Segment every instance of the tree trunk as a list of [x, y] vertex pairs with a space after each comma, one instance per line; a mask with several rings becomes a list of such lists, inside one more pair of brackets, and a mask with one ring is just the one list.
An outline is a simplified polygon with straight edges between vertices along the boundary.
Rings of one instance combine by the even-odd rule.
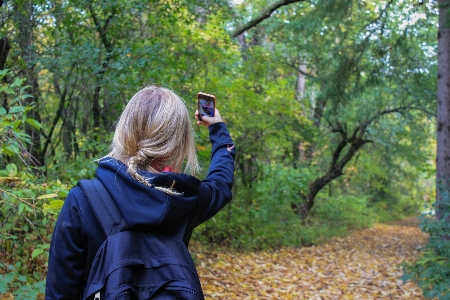
[[[21, 71], [26, 79], [26, 85], [30, 86], [28, 93], [32, 95], [32, 98], [27, 98], [24, 104], [28, 105], [33, 102], [36, 108], [31, 111], [31, 118], [35, 119], [36, 121], [41, 122], [41, 118], [39, 112], [40, 92], [38, 78], [37, 65], [34, 61], [36, 54], [34, 48], [33, 31], [36, 26], [34, 18], [34, 8], [31, 2], [23, 4], [23, 8], [15, 8], [15, 15], [18, 25], [18, 45], [21, 51], [22, 58], [25, 62], [25, 68]], [[31, 143], [28, 150], [28, 156], [30, 159], [30, 164], [44, 166], [45, 154], [41, 148], [40, 131], [32, 126], [26, 124], [25, 131], [31, 138]]]
[[296, 86], [295, 90], [295, 94], [296, 100], [300, 102], [302, 107], [302, 114], [305, 115], [306, 109], [303, 103], [302, 104], [302, 100], [304, 97], [306, 85], [306, 79], [304, 74], [306, 73], [306, 64], [304, 59], [301, 59], [301, 60], [300, 64], [298, 68]]
[[[113, 7], [111, 12], [108, 16], [103, 22], [99, 20], [98, 16], [92, 6], [89, 6], [90, 14], [95, 25], [100, 43], [104, 46], [106, 51], [106, 55], [104, 61], [102, 61], [101, 52], [100, 50], [99, 55], [99, 64], [101, 67], [96, 75], [96, 85], [94, 90], [92, 108], [93, 117], [94, 133], [94, 140], [98, 141], [99, 135], [98, 135], [100, 127], [100, 96], [103, 86], [102, 82], [108, 66], [112, 58], [113, 52], [113, 45], [110, 38], [107, 35], [107, 30], [112, 19], [116, 15], [117, 7]], [[94, 156], [98, 153], [93, 153]], [[102, 47], [100, 45], [99, 49]]]
[[[331, 163], [326, 174], [318, 178], [309, 185], [309, 191], [307, 195], [300, 195], [301, 200], [303, 198], [303, 202], [299, 204], [293, 203], [291, 204], [291, 208], [299, 215], [302, 220], [306, 220], [314, 204], [315, 198], [319, 192], [333, 180], [343, 175], [343, 169], [364, 145], [371, 141], [369, 140], [363, 139], [363, 131], [358, 138], [354, 136], [348, 140], [345, 133], [343, 133], [343, 138], [334, 151]], [[343, 151], [349, 144], [350, 146], [342, 156]]]
[[[305, 72], [306, 74], [306, 64], [304, 59], [300, 57], [300, 63], [298, 68], [296, 84], [295, 89], [295, 96], [296, 100], [300, 103], [302, 109], [301, 113], [302, 117], [307, 115], [307, 110], [303, 102], [305, 93], [306, 83]], [[305, 143], [300, 139], [293, 142], [293, 168], [297, 168], [299, 160], [305, 158]]]
[[438, 218], [442, 218], [445, 212], [450, 212], [448, 194], [450, 179], [450, 14], [450, 0], [439, 0], [439, 21], [438, 44], [438, 73], [437, 96], [437, 147], [436, 170], [436, 181], [437, 186], [436, 195], [436, 212]]
[[[11, 48], [7, 38], [1, 38], [0, 41], [0, 70], [4, 70], [5, 69], [6, 61], [10, 48]], [[2, 98], [2, 106], [6, 108], [8, 106], [7, 99], [7, 94], [5, 93], [3, 93]], [[5, 77], [2, 79], [4, 83], [7, 79], [6, 77]]]

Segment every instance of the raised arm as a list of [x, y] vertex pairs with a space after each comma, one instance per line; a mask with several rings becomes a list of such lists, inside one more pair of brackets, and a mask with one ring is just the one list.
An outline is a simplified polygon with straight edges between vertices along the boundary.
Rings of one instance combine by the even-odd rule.
[[200, 186], [199, 207], [199, 217], [196, 223], [198, 225], [204, 222], [219, 212], [225, 205], [231, 201], [232, 197], [231, 191], [234, 180], [234, 162], [236, 150], [235, 146], [229, 133], [226, 125], [223, 121], [217, 108], [215, 112], [215, 117], [209, 117], [203, 116], [201, 121], [197, 124], [202, 124], [208, 127], [210, 139], [212, 146], [211, 157], [211, 161], [207, 177], [202, 181]]

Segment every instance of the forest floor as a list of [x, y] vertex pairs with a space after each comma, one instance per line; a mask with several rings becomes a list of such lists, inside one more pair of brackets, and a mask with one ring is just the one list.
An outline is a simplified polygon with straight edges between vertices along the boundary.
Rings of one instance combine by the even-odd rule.
[[425, 299], [416, 285], [410, 282], [404, 284], [401, 279], [402, 273], [402, 263], [412, 261], [417, 258], [418, 250], [426, 241], [426, 235], [421, 232], [415, 219], [410, 219], [396, 224], [380, 224], [368, 229], [357, 231], [345, 238], [336, 238], [323, 245], [300, 248], [285, 248], [274, 251], [242, 252], [227, 250], [197, 252], [198, 271], [206, 299], [312, 299], [316, 300], [353, 299]]

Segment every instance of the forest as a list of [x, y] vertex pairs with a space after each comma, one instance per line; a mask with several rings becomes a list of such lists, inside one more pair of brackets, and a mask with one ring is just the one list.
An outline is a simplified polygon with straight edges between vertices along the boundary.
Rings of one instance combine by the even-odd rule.
[[[428, 269], [450, 267], [448, 228], [448, 191], [445, 178], [450, 178], [450, 166], [439, 167], [439, 162], [448, 160], [450, 149], [443, 134], [449, 134], [450, 77], [450, 1], [408, 0], [149, 0], [92, 0], [52, 1], [0, 0], [0, 231], [0, 295], [12, 292], [16, 299], [36, 299], [43, 293], [49, 245], [54, 225], [68, 192], [80, 179], [93, 177], [97, 164], [95, 160], [108, 154], [116, 122], [129, 99], [144, 86], [156, 85], [170, 88], [183, 98], [191, 113], [203, 176], [207, 174], [211, 148], [207, 133], [194, 123], [198, 91], [216, 95], [216, 104], [226, 122], [237, 148], [233, 201], [217, 215], [194, 231], [193, 240], [207, 247], [253, 251], [314, 246], [380, 223], [389, 223], [422, 214], [422, 229], [436, 235], [420, 264], [410, 267], [409, 277], [426, 281], [422, 287], [443, 294], [450, 285], [450, 274], [443, 272], [436, 279], [422, 274]], [[438, 52], [438, 41], [445, 36], [447, 42]], [[447, 53], [447, 60], [437, 61], [441, 52]], [[434, 216], [436, 198], [438, 203], [436, 220]]]

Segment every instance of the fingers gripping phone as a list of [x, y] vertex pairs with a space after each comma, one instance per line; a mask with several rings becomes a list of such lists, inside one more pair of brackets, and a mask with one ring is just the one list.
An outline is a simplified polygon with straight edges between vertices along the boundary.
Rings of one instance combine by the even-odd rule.
[[216, 99], [214, 95], [207, 94], [205, 93], [199, 92], [198, 95], [198, 108], [200, 120], [201, 120], [202, 116], [205, 116], [214, 117], [215, 107], [215, 101]]

